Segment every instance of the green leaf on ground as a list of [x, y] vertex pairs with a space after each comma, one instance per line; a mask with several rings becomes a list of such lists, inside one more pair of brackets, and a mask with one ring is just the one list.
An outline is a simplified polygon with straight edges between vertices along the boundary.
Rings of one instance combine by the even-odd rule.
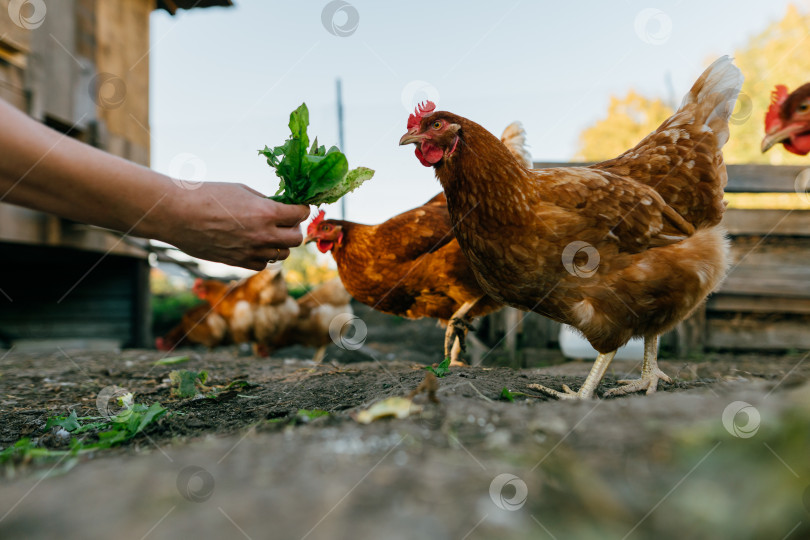
[[208, 375], [206, 371], [202, 371], [198, 372], [190, 370], [178, 370], [170, 372], [169, 377], [172, 384], [171, 396], [182, 398], [191, 398], [209, 391], [210, 389], [205, 385]]
[[170, 357], [163, 358], [153, 363], [154, 366], [163, 365], [174, 365], [186, 362], [190, 360], [190, 356], [176, 356]]
[[451, 362], [451, 358], [447, 357], [440, 363], [438, 365], [425, 367], [424, 369], [433, 373], [437, 377], [441, 378], [447, 375], [450, 371], [449, 367]]

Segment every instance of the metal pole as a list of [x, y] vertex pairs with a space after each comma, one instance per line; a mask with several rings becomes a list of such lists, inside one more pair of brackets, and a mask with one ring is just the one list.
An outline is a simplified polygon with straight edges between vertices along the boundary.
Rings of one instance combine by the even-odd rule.
[[[342, 95], [342, 83], [340, 78], [336, 78], [337, 104], [338, 130], [338, 138], [340, 150], [345, 154], [346, 152], [344, 137], [344, 121]], [[346, 205], [346, 197], [344, 196], [341, 200], [341, 219], [345, 220], [347, 216]]]

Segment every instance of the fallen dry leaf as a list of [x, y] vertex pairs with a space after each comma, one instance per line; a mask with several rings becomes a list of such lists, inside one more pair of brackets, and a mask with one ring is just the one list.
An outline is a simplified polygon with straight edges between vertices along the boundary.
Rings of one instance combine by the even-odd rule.
[[422, 407], [414, 404], [411, 399], [400, 397], [390, 397], [382, 401], [376, 403], [367, 409], [357, 413], [353, 418], [359, 423], [364, 424], [368, 424], [377, 419], [392, 416], [401, 419], [406, 418], [411, 414], [422, 412]]

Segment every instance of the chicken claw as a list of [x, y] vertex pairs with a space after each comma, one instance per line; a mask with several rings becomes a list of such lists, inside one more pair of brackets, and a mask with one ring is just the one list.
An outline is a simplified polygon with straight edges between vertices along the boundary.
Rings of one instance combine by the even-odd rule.
[[605, 396], [609, 397], [625, 395], [646, 390], [647, 395], [653, 394], [657, 391], [658, 381], [661, 380], [671, 384], [673, 379], [657, 368], [648, 373], [642, 375], [641, 379], [623, 380], [619, 380], [618, 382], [625, 385], [620, 387], [611, 389], [605, 392]]
[[563, 388], [563, 392], [558, 391], [538, 384], [529, 384], [528, 388], [534, 389], [552, 397], [562, 400], [588, 399], [592, 397], [592, 393], [587, 393], [584, 386], [577, 392], [573, 391], [570, 387], [564, 384], [562, 387]]
[[462, 318], [451, 318], [449, 325], [452, 329], [453, 334], [458, 341], [461, 351], [466, 352], [466, 335], [469, 330], [474, 330], [472, 323]]
[[598, 386], [615, 355], [616, 351], [608, 353], [599, 353], [585, 381], [578, 392], [574, 392], [569, 386], [563, 384], [563, 393], [538, 384], [530, 384], [528, 387], [539, 391], [558, 399], [571, 400], [584, 400], [593, 398], [596, 387]]
[[466, 352], [466, 345], [465, 340], [467, 331], [473, 328], [471, 323], [464, 319], [470, 310], [483, 296], [471, 301], [465, 302], [453, 315], [448, 322], [445, 337], [444, 353], [446, 357], [451, 357], [452, 361], [451, 365], [465, 365], [459, 364], [457, 358], [460, 350]]
[[605, 392], [606, 397], [625, 395], [646, 390], [647, 395], [653, 394], [657, 391], [658, 381], [662, 380], [668, 383], [672, 383], [672, 379], [658, 368], [657, 359], [658, 338], [657, 336], [650, 338], [645, 338], [644, 345], [644, 357], [640, 379], [624, 380], [619, 380], [618, 382], [625, 385]]

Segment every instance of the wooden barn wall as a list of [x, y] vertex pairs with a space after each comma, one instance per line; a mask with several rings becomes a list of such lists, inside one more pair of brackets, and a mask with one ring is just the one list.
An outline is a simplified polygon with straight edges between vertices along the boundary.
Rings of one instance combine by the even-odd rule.
[[8, 7], [10, 0], [0, 0], [0, 97], [21, 110], [27, 111], [27, 102], [24, 77], [30, 48], [31, 32], [14, 24], [8, 15]]
[[[106, 136], [106, 150], [146, 166], [149, 165], [150, 142], [149, 127], [149, 52], [150, 48], [149, 29], [150, 14], [155, 6], [154, 1], [140, 0], [119, 0], [115, 2], [94, 0], [96, 11], [96, 68], [98, 73], [110, 77], [109, 82], [101, 89], [104, 93], [101, 99], [111, 98], [107, 104], [98, 108], [99, 119]], [[109, 94], [115, 92], [119, 80], [124, 82], [125, 96]]]
[[65, 339], [82, 338], [119, 340], [124, 347], [147, 347], [150, 342], [149, 327], [148, 262], [137, 258], [111, 255], [102, 258], [101, 254], [63, 248], [0, 244], [0, 258], [4, 263], [0, 268], [0, 340], [6, 344], [16, 339]]
[[[114, 154], [148, 166], [150, 147], [149, 122], [149, 20], [155, 3], [148, 0], [61, 0], [47, 3], [47, 14], [40, 27], [32, 31], [22, 30], [6, 17], [0, 17], [0, 35], [8, 34], [0, 43], [0, 52], [7, 49], [18, 51], [19, 65], [10, 67], [0, 64], [0, 94], [33, 117], [63, 131], [70, 127], [75, 130], [74, 136]], [[0, 0], [0, 13], [6, 12], [8, 0]]]

